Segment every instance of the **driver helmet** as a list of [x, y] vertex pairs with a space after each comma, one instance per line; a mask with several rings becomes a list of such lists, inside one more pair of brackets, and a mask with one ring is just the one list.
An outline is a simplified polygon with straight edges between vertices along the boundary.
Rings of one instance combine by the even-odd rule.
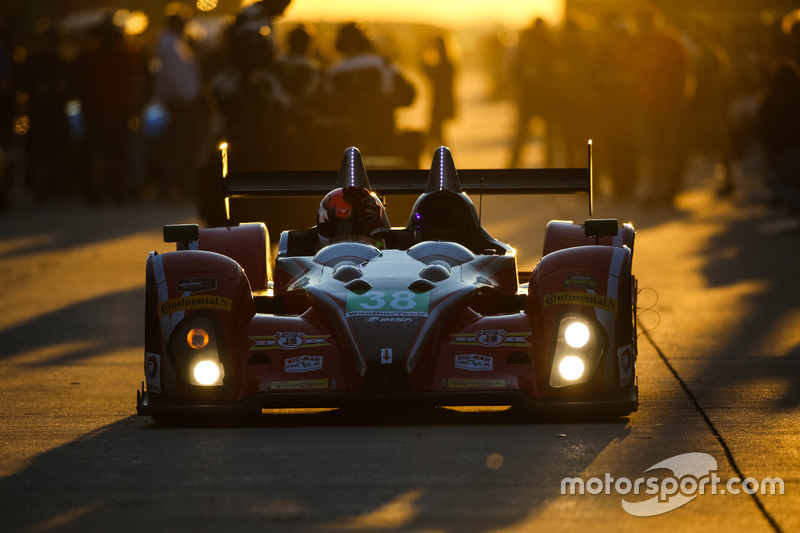
[[322, 246], [341, 241], [354, 241], [363, 242], [381, 248], [385, 248], [390, 234], [384, 215], [384, 209], [380, 201], [366, 188], [353, 186], [348, 186], [335, 189], [326, 195], [320, 203], [317, 219], [317, 228]]

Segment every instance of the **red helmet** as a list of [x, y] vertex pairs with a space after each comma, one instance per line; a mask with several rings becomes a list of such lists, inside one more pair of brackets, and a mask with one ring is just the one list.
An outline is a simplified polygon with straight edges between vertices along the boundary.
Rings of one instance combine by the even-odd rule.
[[386, 240], [390, 233], [384, 216], [383, 207], [379, 200], [372, 195], [368, 189], [360, 187], [350, 186], [334, 189], [323, 198], [318, 211], [317, 228], [322, 244], [343, 240], [361, 240], [385, 248]]

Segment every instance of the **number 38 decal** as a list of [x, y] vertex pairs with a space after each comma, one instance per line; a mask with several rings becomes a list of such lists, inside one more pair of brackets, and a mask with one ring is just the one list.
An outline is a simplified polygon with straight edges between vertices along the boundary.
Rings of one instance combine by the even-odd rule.
[[426, 317], [428, 313], [430, 293], [416, 293], [409, 290], [377, 290], [373, 289], [362, 294], [352, 293], [348, 294], [346, 305], [346, 316], [417, 316]]

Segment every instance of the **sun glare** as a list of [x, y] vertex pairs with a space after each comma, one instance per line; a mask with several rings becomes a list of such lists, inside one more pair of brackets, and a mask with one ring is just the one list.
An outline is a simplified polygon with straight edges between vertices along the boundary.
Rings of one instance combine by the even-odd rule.
[[[476, 25], [499, 24], [517, 27], [527, 25], [534, 17], [541, 17], [553, 23], [558, 22], [562, 19], [565, 8], [565, 0], [505, 0], [501, 2], [487, 2], [480, 0], [439, 0], [435, 2], [423, 0], [340, 0], [333, 2], [329, 0], [293, 0], [285, 12], [286, 17], [295, 19], [316, 20], [338, 20], [391, 21], [425, 23], [438, 26], [453, 27]], [[242, 6], [252, 4], [254, 0], [243, 0]]]

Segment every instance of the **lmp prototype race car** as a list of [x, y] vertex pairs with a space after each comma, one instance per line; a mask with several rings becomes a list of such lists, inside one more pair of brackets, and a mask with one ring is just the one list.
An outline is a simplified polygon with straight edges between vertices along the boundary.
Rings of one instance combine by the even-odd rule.
[[[589, 193], [591, 215], [591, 144], [587, 169], [456, 170], [448, 148], [438, 148], [429, 170], [366, 172], [358, 149], [347, 149], [338, 172], [235, 172], [225, 177], [226, 197], [270, 197], [324, 196], [315, 227], [282, 231], [275, 255], [264, 222], [200, 229], [195, 225], [165, 226], [165, 241], [177, 243], [177, 251], [149, 254], [146, 265], [144, 383], [137, 395], [138, 414], [170, 419], [186, 416], [261, 414], [264, 409], [362, 406], [507, 406], [536, 409], [600, 410], [618, 416], [637, 411], [636, 279], [632, 274], [634, 227], [607, 218], [582, 222], [550, 221], [545, 230], [543, 255], [532, 272], [518, 272], [514, 248], [489, 236], [464, 189], [487, 194]], [[419, 193], [405, 227], [390, 227], [379, 197]]]

